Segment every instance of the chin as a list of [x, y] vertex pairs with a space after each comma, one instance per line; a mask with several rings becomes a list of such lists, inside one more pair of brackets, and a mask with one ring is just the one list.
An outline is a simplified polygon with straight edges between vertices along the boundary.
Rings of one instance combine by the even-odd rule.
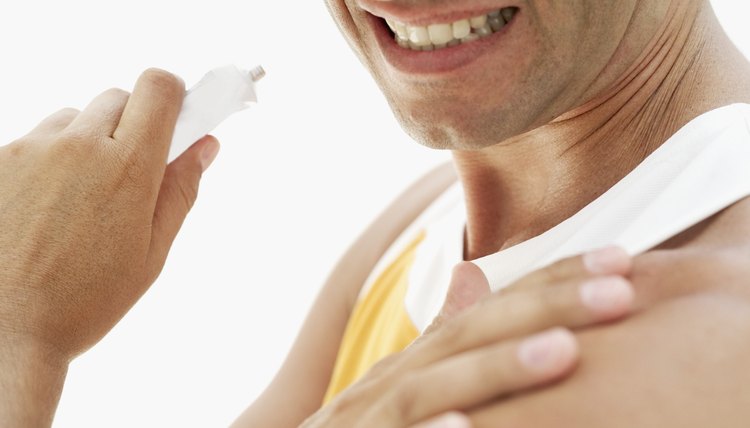
[[508, 139], [521, 134], [525, 131], [524, 126], [510, 126], [517, 122], [501, 111], [497, 111], [491, 114], [483, 113], [474, 108], [455, 109], [451, 111], [440, 111], [433, 108], [421, 106], [409, 110], [394, 108], [394, 113], [401, 126], [410, 137], [422, 145], [437, 150], [443, 150], [476, 151], [499, 144]]

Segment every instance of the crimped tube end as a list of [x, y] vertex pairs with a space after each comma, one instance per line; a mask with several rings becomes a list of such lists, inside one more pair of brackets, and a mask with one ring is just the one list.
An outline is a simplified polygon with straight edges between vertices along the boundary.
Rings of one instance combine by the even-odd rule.
[[249, 74], [253, 82], [257, 82], [263, 78], [266, 74], [266, 72], [261, 65], [250, 70]]

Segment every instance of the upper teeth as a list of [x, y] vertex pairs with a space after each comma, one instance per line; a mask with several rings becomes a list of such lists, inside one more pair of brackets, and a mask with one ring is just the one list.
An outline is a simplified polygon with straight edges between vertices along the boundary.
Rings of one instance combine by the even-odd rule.
[[490, 35], [504, 27], [515, 15], [517, 8], [513, 7], [507, 7], [487, 14], [460, 20], [450, 23], [439, 23], [426, 26], [415, 26], [388, 19], [385, 21], [394, 33], [395, 40], [400, 46], [417, 50], [430, 50], [443, 48], [473, 41]]

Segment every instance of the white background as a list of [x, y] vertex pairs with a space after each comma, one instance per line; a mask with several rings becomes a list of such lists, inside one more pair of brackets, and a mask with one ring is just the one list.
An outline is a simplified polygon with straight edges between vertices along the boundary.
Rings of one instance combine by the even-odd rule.
[[[162, 276], [144, 298], [102, 342], [72, 364], [54, 427], [208, 427], [228, 425], [271, 379], [282, 360], [320, 284], [344, 249], [390, 199], [427, 169], [447, 159], [447, 154], [428, 150], [410, 141], [398, 128], [379, 92], [344, 42], [320, 0], [312, 1], [148, 1], [27, 0], [1, 3], [0, 10], [0, 145], [25, 133], [46, 115], [66, 106], [81, 108], [97, 93], [112, 86], [130, 89], [141, 70], [154, 65], [180, 74], [190, 86], [214, 66], [234, 63], [248, 67], [262, 62], [269, 74], [259, 87], [261, 103], [227, 121], [215, 133], [223, 143], [222, 152], [203, 180], [200, 198], [179, 236]], [[742, 0], [713, 0], [725, 28], [746, 54], [750, 54], [750, 33], [746, 23], [750, 4]]]

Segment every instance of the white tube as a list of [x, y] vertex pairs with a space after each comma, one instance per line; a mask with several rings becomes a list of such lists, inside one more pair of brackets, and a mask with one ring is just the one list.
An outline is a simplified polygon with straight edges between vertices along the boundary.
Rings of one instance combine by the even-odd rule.
[[257, 102], [255, 83], [265, 75], [263, 68], [258, 67], [248, 72], [231, 65], [212, 70], [187, 92], [179, 115], [170, 149], [168, 160], [170, 162], [176, 158], [194, 143], [217, 127], [224, 120], [231, 115], [248, 107], [250, 102]]

